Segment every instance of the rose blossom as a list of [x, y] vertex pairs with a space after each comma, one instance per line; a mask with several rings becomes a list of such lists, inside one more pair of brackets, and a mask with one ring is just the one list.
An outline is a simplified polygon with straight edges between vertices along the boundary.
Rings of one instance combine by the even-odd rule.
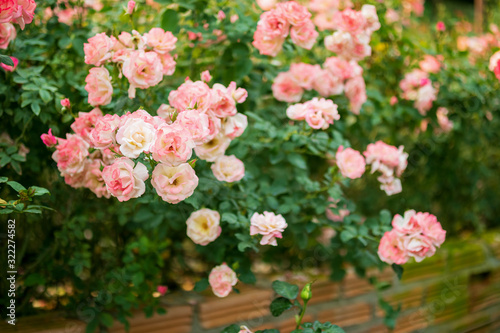
[[158, 84], [163, 78], [163, 66], [160, 58], [156, 52], [147, 52], [140, 50], [131, 53], [129, 58], [127, 58], [123, 64], [123, 75], [129, 80], [130, 86], [128, 91], [129, 95], [129, 98], [135, 98], [135, 88], [145, 89]]
[[83, 186], [89, 189], [99, 198], [103, 197], [110, 198], [111, 194], [108, 190], [102, 176], [101, 165], [102, 167], [102, 162], [99, 160], [91, 160], [93, 161], [87, 164], [85, 173], [84, 182]]
[[19, 10], [18, 0], [4, 0], [0, 2], [0, 23], [6, 23], [10, 22], [13, 18], [17, 18], [20, 14], [18, 10]]
[[163, 69], [162, 71], [163, 75], [169, 76], [173, 74], [175, 72], [176, 66], [176, 61], [175, 61], [173, 56], [168, 53], [164, 53], [166, 54], [157, 54], [160, 59]]
[[[333, 101], [322, 98], [315, 97], [311, 100], [304, 103], [304, 106], [307, 110], [305, 118], [306, 122], [312, 127], [316, 129], [325, 129], [329, 127], [329, 125], [333, 124], [335, 120], [339, 120], [340, 116], [337, 109], [338, 107]], [[321, 126], [314, 120], [319, 116], [323, 117], [324, 122], [321, 122]]]
[[270, 245], [277, 246], [276, 238], [282, 238], [282, 234], [287, 226], [286, 222], [282, 215], [276, 215], [271, 212], [264, 211], [263, 214], [254, 213], [251, 218], [250, 235], [254, 235], [259, 234], [263, 235], [260, 244], [263, 245]]
[[365, 82], [362, 76], [357, 76], [346, 81], [345, 87], [345, 93], [350, 102], [351, 110], [354, 114], [359, 114], [362, 106], [366, 101], [367, 99]]
[[276, 56], [282, 48], [285, 38], [280, 36], [270, 37], [265, 34], [261, 29], [257, 29], [254, 34], [254, 40], [252, 43], [253, 46], [259, 50], [260, 54], [272, 56]]
[[168, 289], [168, 288], [169, 287], [160, 285], [158, 286], [157, 287], [157, 292], [162, 296], [163, 296], [167, 293]]
[[254, 34], [254, 41], [251, 43], [259, 50], [260, 54], [275, 56], [280, 51], [285, 38], [289, 35], [289, 24], [282, 11], [272, 10], [262, 14], [258, 23], [257, 28]]
[[213, 85], [211, 96], [212, 95], [210, 110], [211, 114], [212, 114], [220, 118], [223, 118], [235, 115], [237, 111], [236, 106], [236, 102], [232, 96], [231, 89], [227, 88], [220, 84], [217, 83]]
[[366, 164], [364, 159], [361, 153], [351, 148], [344, 149], [343, 146], [340, 146], [336, 154], [336, 162], [343, 176], [352, 179], [360, 178], [365, 171]]
[[454, 125], [453, 126], [453, 122], [449, 120], [448, 116], [449, 110], [443, 107], [439, 107], [436, 112], [438, 123], [441, 128], [444, 132], [448, 132], [452, 130]]
[[437, 220], [436, 216], [433, 215], [426, 212], [425, 213], [419, 212], [412, 217], [417, 220], [422, 229], [422, 233], [426, 235], [432, 242], [435, 247], [440, 247], [443, 243], [445, 239], [446, 235], [446, 231], [443, 230], [441, 224]]
[[218, 238], [221, 232], [220, 221], [220, 214], [216, 211], [204, 208], [194, 212], [190, 215], [186, 222], [187, 226], [187, 236], [195, 243], [204, 246], [208, 244]]
[[154, 160], [161, 162], [168, 166], [176, 166], [186, 162], [191, 157], [193, 149], [195, 145], [189, 132], [185, 128], [176, 125], [177, 121], [172, 125], [165, 125], [159, 128], [156, 134], [156, 138], [150, 149]]
[[242, 135], [248, 125], [247, 116], [241, 113], [237, 113], [236, 115], [229, 117], [225, 118], [222, 126], [223, 132], [228, 138], [233, 139]]
[[52, 147], [56, 145], [57, 143], [57, 138], [52, 134], [52, 130], [50, 129], [49, 128], [48, 134], [43, 134], [42, 133], [41, 138], [44, 144], [48, 147]]
[[75, 174], [81, 172], [84, 168], [85, 164], [85, 160], [88, 155], [89, 144], [80, 136], [75, 134], [67, 134], [65, 139], [59, 139], [55, 151], [52, 156], [53, 160], [57, 162], [57, 166], [62, 175], [71, 174]]
[[230, 144], [231, 140], [226, 136], [223, 133], [219, 132], [214, 138], [207, 142], [194, 148], [196, 154], [199, 158], [210, 162], [214, 162], [219, 156], [223, 155]]
[[389, 145], [380, 140], [375, 143], [369, 144], [365, 152], [363, 153], [366, 158], [366, 163], [372, 164], [372, 173], [374, 173], [378, 168], [380, 164], [384, 164], [391, 168], [395, 168], [399, 165], [400, 161], [400, 153], [398, 149], [394, 146]]
[[328, 97], [334, 95], [338, 95], [342, 93], [344, 89], [344, 86], [341, 78], [335, 76], [329, 71], [324, 69], [318, 68], [315, 75], [313, 83], [313, 89], [317, 91], [320, 95], [324, 97]]
[[416, 262], [421, 262], [426, 257], [430, 257], [435, 253], [436, 249], [431, 240], [427, 236], [420, 234], [413, 234], [404, 238], [404, 246], [408, 252], [408, 256], [414, 257]]
[[245, 174], [245, 170], [243, 162], [237, 158], [233, 155], [228, 156], [221, 156], [216, 159], [214, 164], [212, 164], [211, 168], [215, 177], [220, 181], [229, 182], [235, 182], [241, 180]]
[[440, 69], [441, 65], [441, 64], [437, 58], [433, 56], [429, 55], [425, 55], [423, 61], [422, 59], [419, 63], [420, 68], [424, 71], [428, 73], [438, 73]]
[[92, 142], [90, 135], [93, 127], [96, 123], [99, 118], [102, 117], [102, 113], [99, 108], [95, 108], [89, 112], [79, 112], [78, 116], [71, 125], [71, 129], [77, 134], [90, 143]]
[[89, 73], [85, 80], [86, 84], [85, 89], [89, 94], [88, 99], [88, 103], [92, 105], [92, 106], [105, 105], [109, 104], [111, 101], [113, 92], [113, 88], [111, 84], [111, 77], [108, 71], [105, 67], [95, 67], [90, 69]]
[[256, 0], [257, 4], [262, 10], [266, 11], [270, 10], [276, 5], [277, 1], [278, 0]]
[[100, 66], [107, 60], [112, 57], [110, 52], [113, 46], [112, 40], [104, 33], [100, 33], [88, 39], [88, 43], [84, 43], [85, 63], [90, 64], [96, 66]]
[[120, 150], [123, 155], [130, 158], [136, 158], [143, 152], [149, 152], [155, 140], [155, 126], [140, 118], [128, 117], [123, 125], [121, 125], [116, 135], [116, 140], [119, 145], [120, 143]]
[[290, 36], [294, 44], [305, 49], [310, 50], [313, 46], [319, 34], [316, 30], [314, 24], [310, 21], [304, 24], [292, 27], [290, 31]]
[[120, 117], [115, 114], [106, 114], [106, 115], [97, 119], [93, 128], [90, 133], [91, 142], [95, 148], [101, 149], [105, 149], [110, 147], [116, 143], [116, 132], [120, 123]]
[[338, 57], [329, 57], [324, 61], [323, 67], [329, 71], [333, 75], [343, 80], [362, 75], [363, 69], [354, 61], [347, 61]]
[[300, 101], [304, 92], [304, 91], [298, 82], [297, 83], [291, 73], [287, 72], [281, 72], [275, 79], [272, 85], [273, 96], [278, 100], [291, 103]]
[[229, 267], [224, 262], [223, 264], [215, 267], [210, 272], [208, 280], [214, 294], [218, 297], [226, 297], [232, 291], [232, 287], [237, 284], [238, 280], [235, 272]]
[[300, 26], [309, 22], [310, 22], [311, 15], [307, 9], [307, 8], [301, 5], [295, 1], [288, 1], [286, 2], [281, 2], [276, 5], [276, 11], [280, 12], [288, 22], [293, 26]]
[[379, 182], [381, 182], [381, 184], [380, 189], [386, 192], [387, 195], [390, 196], [396, 194], [401, 193], [402, 189], [402, 187], [401, 180], [397, 178], [390, 176], [389, 177], [381, 176], [382, 177], [378, 177]]
[[139, 162], [134, 166], [134, 162], [130, 159], [126, 157], [122, 157], [115, 160], [112, 164], [105, 167], [102, 171], [102, 177], [110, 194], [117, 198], [121, 202], [130, 200], [132, 198], [140, 197], [145, 191], [145, 184], [144, 182], [149, 176], [147, 169], [143, 164]]
[[210, 82], [212, 80], [212, 76], [211, 76], [209, 71], [207, 70], [206, 70], [201, 73], [201, 80], [205, 82]]
[[350, 8], [346, 8], [345, 10], [336, 12], [333, 17], [333, 20], [337, 30], [340, 30], [352, 33], [354, 34], [360, 32], [364, 27], [366, 23], [366, 20], [362, 12], [355, 11]]
[[293, 79], [298, 85], [304, 89], [309, 90], [313, 89], [313, 85], [318, 68], [318, 66], [313, 65], [305, 63], [291, 63], [289, 72], [293, 78]]
[[378, 255], [381, 260], [389, 264], [396, 264], [400, 265], [406, 263], [409, 258], [409, 256], [404, 244], [404, 240], [403, 235], [399, 233], [394, 229], [390, 231], [385, 233], [381, 239], [378, 250]]
[[15, 27], [10, 23], [0, 23], [0, 49], [7, 49], [8, 46], [11, 41], [15, 39], [17, 34], [16, 31]]
[[193, 168], [187, 163], [181, 164], [175, 167], [171, 167], [160, 162], [153, 171], [151, 183], [163, 200], [170, 203], [175, 204], [180, 202], [192, 195], [198, 184], [198, 179]]
[[362, 6], [361, 11], [362, 16], [365, 18], [365, 23], [364, 30], [371, 34], [375, 31], [380, 29], [381, 25], [376, 11], [376, 7], [372, 5], [368, 5], [366, 4]]
[[305, 105], [300, 103], [298, 104], [291, 105], [287, 108], [286, 113], [289, 118], [293, 120], [304, 120], [306, 116], [308, 111], [307, 107], [303, 106]]
[[422, 228], [417, 219], [414, 218], [415, 214], [416, 214], [415, 210], [408, 210], [404, 212], [404, 216], [397, 214], [393, 217], [392, 224], [393, 229], [402, 234], [419, 233], [421, 232]]
[[62, 107], [68, 108], [72, 105], [71, 104], [68, 98], [63, 98], [65, 99], [62, 99], [60, 103]]
[[201, 113], [195, 110], [188, 110], [183, 112], [179, 113], [174, 123], [188, 131], [195, 145], [199, 145], [209, 141], [210, 130], [209, 125], [209, 117], [207, 114]]
[[199, 81], [194, 82], [189, 80], [178, 87], [178, 89], [170, 92], [168, 99], [171, 106], [175, 108], [179, 113], [187, 109], [192, 109], [196, 106], [197, 110], [204, 111], [208, 110], [210, 106], [212, 99], [211, 94], [211, 90], [205, 82]]
[[17, 24], [19, 24], [22, 30], [24, 30], [25, 24], [28, 24], [32, 22], [34, 15], [35, 10], [37, 5], [36, 4], [34, 0], [18, 0], [18, 4], [21, 8], [18, 9], [18, 14], [14, 15], [13, 18]]
[[136, 4], [136, 2], [131, 0], [131, 1], [128, 2], [127, 7], [127, 14], [132, 15], [134, 11]]
[[176, 119], [177, 115], [174, 114], [176, 114], [176, 110], [172, 107], [167, 104], [161, 104], [157, 111], [157, 115], [165, 120], [167, 124], [172, 124], [175, 119]]
[[174, 50], [176, 47], [177, 38], [169, 31], [165, 31], [160, 28], [152, 28], [148, 33], [144, 34], [146, 41], [147, 45], [153, 49], [156, 52], [160, 54], [165, 54], [169, 52]]

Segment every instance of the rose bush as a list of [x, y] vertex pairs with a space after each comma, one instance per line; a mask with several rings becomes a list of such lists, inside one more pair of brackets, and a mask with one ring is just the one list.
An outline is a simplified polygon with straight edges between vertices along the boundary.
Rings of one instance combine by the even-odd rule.
[[[104, 1], [36, 1], [22, 1], [9, 0], [0, 7], [1, 95], [0, 163], [2, 174], [23, 184], [36, 184], [49, 189], [52, 196], [39, 199], [54, 210], [19, 216], [18, 235], [24, 247], [19, 256], [18, 316], [58, 309], [87, 322], [89, 331], [111, 326], [114, 319], [125, 323], [133, 308], [142, 307], [146, 313], [160, 312], [158, 296], [181, 289], [201, 292], [209, 287], [216, 296], [225, 297], [242, 283], [252, 283], [265, 272], [309, 272], [301, 261], [314, 257], [314, 267], [328, 269], [332, 279], [341, 280], [350, 267], [363, 277], [368, 269], [392, 264], [396, 271], [408, 260], [420, 261], [436, 252], [446, 237], [464, 230], [476, 232], [495, 225], [498, 214], [498, 147], [490, 144], [499, 134], [499, 30], [494, 24], [486, 34], [474, 35], [467, 23], [448, 16], [440, 6], [435, 9], [444, 22], [436, 27], [422, 17], [423, 2], [342, 1], [336, 7], [329, 1], [316, 0], [308, 2], [243, 1], [236, 4], [195, 0], [176, 3], [168, 0], [140, 1], [129, 5]], [[15, 200], [0, 212], [14, 215]], [[2, 186], [1, 198], [8, 198], [8, 191]], [[19, 188], [20, 200], [30, 198]]]

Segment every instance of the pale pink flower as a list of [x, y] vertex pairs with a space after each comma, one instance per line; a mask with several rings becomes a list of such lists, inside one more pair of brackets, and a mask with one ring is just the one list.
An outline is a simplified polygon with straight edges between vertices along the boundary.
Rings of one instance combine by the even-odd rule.
[[414, 210], [408, 210], [404, 212], [404, 216], [397, 214], [393, 217], [392, 224], [393, 229], [402, 234], [406, 234], [421, 233], [422, 231], [422, 227], [417, 219], [415, 219], [416, 211]]
[[295, 1], [289, 1], [277, 3], [276, 7], [276, 11], [282, 14], [289, 24], [293, 26], [302, 26], [305, 24], [312, 23], [310, 19], [311, 15], [307, 9], [307, 8], [301, 5]]
[[[338, 113], [338, 106], [330, 100], [323, 98], [318, 98], [316, 97], [311, 100], [303, 103], [307, 110], [305, 118], [306, 122], [312, 127], [316, 129], [325, 129], [329, 127], [329, 125], [333, 124], [335, 120], [339, 120], [340, 116]], [[325, 122], [318, 121], [316, 117], [321, 117]]]
[[188, 110], [178, 114], [175, 124], [188, 131], [195, 145], [202, 144], [210, 140], [209, 116], [207, 114], [201, 113], [195, 110]]
[[204, 208], [199, 210], [192, 213], [189, 217], [186, 222], [187, 228], [187, 236], [195, 243], [204, 246], [208, 244], [218, 238], [221, 232], [220, 221], [220, 215], [217, 211]]
[[385, 17], [386, 23], [391, 24], [399, 21], [400, 19], [399, 13], [395, 10], [391, 8], [388, 8], [386, 12]]
[[176, 90], [171, 91], [168, 98], [170, 105], [176, 109], [181, 112], [187, 109], [194, 109], [196, 106], [196, 109], [202, 112], [208, 110], [211, 104], [212, 98], [211, 94], [211, 90], [205, 82], [199, 81], [194, 82], [189, 80], [185, 82]]
[[115, 197], [121, 202], [131, 200], [129, 199], [140, 197], [145, 191], [145, 181], [149, 176], [147, 168], [143, 164], [139, 162], [134, 166], [134, 162], [130, 159], [126, 157], [122, 157], [115, 160], [112, 164], [105, 167], [102, 171], [102, 177], [110, 194]]
[[[35, 10], [37, 5], [34, 0], [17, 0], [18, 6], [17, 13], [12, 14], [12, 19], [20, 26], [23, 31], [26, 24], [31, 23], [33, 19]], [[7, 0], [7, 4], [11, 3]], [[1, 18], [1, 13], [0, 16]]]
[[201, 73], [201, 80], [207, 83], [211, 81], [212, 80], [212, 76], [211, 76], [209, 71], [207, 70], [206, 70]]
[[176, 47], [177, 38], [169, 31], [165, 31], [160, 28], [152, 28], [148, 33], [144, 34], [144, 37], [148, 46], [152, 48], [156, 52], [160, 54], [165, 54], [169, 52], [174, 50]]
[[224, 20], [226, 17], [226, 13], [225, 15], [224, 11], [220, 10], [219, 11], [217, 15], [217, 19], [220, 21]]
[[198, 185], [198, 179], [193, 168], [187, 163], [181, 164], [175, 167], [171, 167], [160, 162], [155, 168], [152, 174], [152, 178], [151, 183], [163, 200], [172, 204], [176, 204], [191, 196]]
[[299, 103], [297, 104], [291, 105], [287, 108], [286, 113], [289, 118], [293, 120], [305, 120], [306, 114], [307, 116], [308, 108], [303, 104]]
[[254, 235], [259, 234], [263, 236], [260, 242], [261, 245], [270, 245], [277, 246], [276, 238], [282, 238], [282, 234], [288, 225], [282, 215], [277, 215], [271, 212], [264, 211], [263, 214], [254, 213], [250, 220], [251, 224], [250, 229], [250, 235]]
[[107, 114], [96, 120], [94, 128], [90, 131], [90, 136], [93, 147], [100, 149], [105, 149], [110, 147], [116, 144], [116, 132], [120, 123], [120, 117], [115, 114]]
[[7, 22], [8, 23], [0, 23], [0, 49], [7, 49], [8, 46], [11, 41], [15, 39], [17, 34], [15, 28], [12, 24]]
[[354, 114], [359, 114], [362, 106], [366, 101], [367, 99], [365, 82], [362, 76], [358, 76], [347, 80], [345, 87], [345, 93], [347, 98], [349, 99], [351, 110]]
[[102, 113], [99, 108], [95, 108], [89, 112], [79, 112], [78, 116], [71, 125], [71, 129], [89, 143], [93, 142], [90, 135], [93, 128], [99, 118], [102, 117]]
[[381, 184], [380, 189], [386, 192], [387, 195], [390, 196], [399, 193], [401, 193], [402, 189], [402, 187], [401, 180], [392, 176], [382, 176], [377, 178]]
[[404, 246], [409, 256], [414, 257], [416, 262], [420, 262], [427, 257], [434, 255], [436, 249], [432, 242], [430, 238], [422, 234], [412, 234], [404, 238]]
[[338, 209], [338, 214], [334, 213], [332, 209], [333, 207], [333, 209], [337, 208], [337, 204], [340, 200], [336, 200], [331, 197], [328, 198], [329, 203], [327, 208], [326, 209], [326, 217], [330, 220], [336, 222], [342, 222], [346, 216], [347, 216], [351, 213], [350, 212], [346, 207], [344, 204], [344, 208]]
[[366, 165], [365, 161], [361, 153], [351, 148], [344, 149], [344, 147], [340, 146], [336, 154], [336, 163], [340, 170], [341, 174], [345, 177], [352, 179], [360, 178], [364, 174]]
[[440, 62], [436, 57], [429, 55], [425, 55], [423, 61], [422, 59], [419, 63], [420, 68], [424, 71], [428, 73], [438, 73], [441, 67], [441, 63]]
[[414, 219], [417, 220], [422, 229], [422, 233], [428, 237], [432, 242], [435, 247], [440, 247], [445, 240], [446, 236], [446, 231], [443, 230], [441, 224], [437, 220], [436, 216], [426, 212], [425, 213], [419, 212], [414, 215]]
[[430, 83], [424, 85], [418, 89], [416, 99], [414, 103], [414, 107], [418, 110], [421, 115], [425, 115], [432, 107], [433, 101], [437, 100], [437, 96], [438, 90]]
[[88, 43], [84, 43], [85, 63], [90, 64], [96, 66], [101, 66], [106, 60], [110, 59], [112, 55], [110, 52], [113, 46], [112, 40], [104, 33], [100, 33], [88, 39]]
[[277, 0], [256, 0], [257, 4], [262, 10], [266, 11], [270, 10], [274, 8], [277, 2]]
[[236, 274], [233, 270], [224, 263], [223, 264], [215, 267], [210, 272], [208, 280], [214, 294], [218, 297], [226, 297], [232, 290], [234, 285], [236, 285], [238, 281]]
[[176, 166], [186, 162], [191, 157], [193, 149], [195, 145], [189, 132], [181, 126], [176, 126], [177, 121], [172, 125], [165, 125], [159, 128], [156, 133], [156, 138], [150, 149], [151, 150], [153, 159], [168, 166]]
[[376, 10], [376, 6], [366, 4], [362, 6], [361, 11], [362, 16], [365, 18], [365, 23], [364, 27], [363, 27], [366, 32], [370, 34], [377, 30], [379, 30], [381, 26]]
[[394, 229], [390, 231], [385, 233], [381, 239], [378, 250], [378, 255], [381, 260], [389, 264], [396, 264], [401, 265], [407, 262], [409, 258], [409, 255], [407, 251], [404, 243], [404, 239], [403, 235], [399, 233]]
[[99, 160], [91, 160], [91, 162], [87, 163], [85, 173], [84, 182], [83, 186], [89, 189], [99, 198], [103, 197], [110, 198], [111, 194], [108, 190], [106, 185], [103, 179], [101, 170], [102, 162]]
[[389, 145], [380, 140], [375, 143], [368, 144], [366, 151], [363, 153], [366, 158], [366, 163], [372, 165], [372, 173], [378, 170], [380, 164], [384, 164], [391, 168], [395, 168], [399, 166], [400, 162], [400, 153], [398, 149], [394, 146]]
[[241, 113], [237, 113], [236, 115], [229, 117], [225, 118], [222, 124], [222, 129], [224, 134], [232, 140], [242, 135], [246, 128], [247, 128], [248, 124], [247, 116]]
[[276, 36], [271, 37], [265, 34], [262, 29], [257, 29], [254, 34], [254, 39], [252, 45], [259, 50], [260, 54], [268, 55], [273, 57], [277, 55], [281, 50], [286, 37]]
[[292, 26], [290, 31], [290, 35], [292, 42], [298, 46], [303, 48], [309, 50], [313, 47], [319, 34], [318, 34], [312, 21], [309, 21], [301, 25]]
[[85, 80], [86, 84], [85, 89], [88, 93], [88, 103], [93, 106], [106, 105], [110, 103], [112, 98], [113, 90], [111, 83], [111, 77], [108, 71], [105, 67], [95, 67], [90, 69], [89, 73]]
[[41, 138], [44, 144], [48, 147], [52, 147], [56, 145], [57, 143], [57, 138], [52, 134], [52, 130], [50, 129], [49, 128], [48, 134], [43, 134], [42, 133]]
[[231, 15], [230, 20], [231, 23], [235, 23], [239, 18], [240, 17], [236, 14], [232, 14], [234, 15]]
[[165, 120], [167, 124], [172, 124], [175, 119], [176, 116], [174, 116], [176, 112], [176, 110], [172, 107], [167, 104], [161, 104], [157, 111], [157, 115]]
[[229, 88], [227, 88], [220, 84], [217, 83], [213, 85], [211, 96], [212, 98], [210, 109], [210, 113], [220, 118], [223, 118], [235, 115], [237, 111], [236, 107], [236, 103]]
[[19, 11], [19, 5], [17, 0], [4, 0], [0, 2], [0, 23], [7, 23], [20, 16], [21, 14]]
[[158, 54], [158, 56], [163, 67], [163, 72], [162, 70], [163, 75], [169, 76], [173, 74], [175, 72], [176, 66], [176, 62], [173, 56], [168, 53], [164, 53], [166, 54]]
[[275, 79], [272, 85], [273, 96], [278, 100], [287, 102], [291, 103], [300, 101], [304, 92], [303, 88], [302, 88], [298, 82], [296, 82], [292, 74], [288, 72], [281, 72]]
[[75, 174], [83, 171], [85, 164], [85, 160], [88, 155], [89, 144], [80, 136], [75, 134], [67, 134], [65, 139], [58, 139], [58, 145], [56, 146], [56, 150], [52, 155], [53, 160], [57, 162], [57, 166], [62, 175]]
[[143, 152], [149, 152], [152, 146], [155, 142], [156, 136], [155, 126], [141, 118], [127, 117], [124, 123], [120, 126], [116, 136], [117, 143], [120, 144], [120, 152], [125, 156], [131, 158], [136, 158]]
[[122, 68], [123, 74], [129, 81], [130, 87], [128, 91], [129, 95], [129, 98], [135, 98], [135, 88], [145, 89], [158, 84], [163, 78], [163, 66], [160, 58], [156, 52], [133, 51], [125, 61]]
[[313, 89], [317, 91], [320, 95], [324, 97], [328, 97], [341, 94], [343, 92], [344, 88], [343, 80], [340, 78], [332, 74], [329, 70], [318, 68], [315, 75], [313, 83]]
[[444, 132], [448, 132], [452, 130], [454, 125], [453, 126], [453, 122], [449, 120], [448, 116], [449, 110], [443, 107], [439, 107], [436, 112], [438, 123], [441, 128]]
[[362, 12], [355, 11], [349, 8], [347, 8], [342, 11], [335, 12], [333, 19], [336, 27], [336, 29], [344, 31], [355, 34], [359, 32], [364, 29], [366, 23], [366, 19]]
[[210, 162], [214, 162], [218, 157], [223, 155], [230, 144], [231, 139], [224, 135], [223, 133], [219, 132], [214, 138], [207, 142], [201, 145], [196, 146], [194, 149], [196, 154], [200, 159], [205, 160]]
[[209, 134], [207, 138], [207, 142], [215, 138], [221, 131], [222, 127], [222, 123], [221, 119], [215, 116], [208, 114], [209, 122]]
[[392, 96], [390, 99], [390, 105], [393, 106], [398, 103], [398, 98], [396, 96]]
[[70, 100], [67, 98], [63, 98], [65, 99], [62, 99], [60, 103], [62, 107], [69, 108], [71, 105]]
[[220, 156], [216, 159], [214, 164], [212, 164], [211, 168], [214, 175], [216, 179], [220, 181], [229, 182], [229, 183], [238, 181], [242, 179], [245, 174], [245, 170], [244, 163], [233, 155], [228, 156]]
[[334, 76], [344, 80], [358, 76], [362, 76], [363, 70], [355, 61], [347, 61], [338, 57], [329, 57], [324, 61], [323, 67], [329, 71]]
[[259, 50], [260, 54], [275, 56], [280, 51], [285, 38], [288, 36], [290, 27], [289, 23], [282, 11], [272, 10], [262, 14], [258, 23], [257, 28], [254, 34], [254, 41], [251, 43]]
[[127, 14], [132, 15], [134, 11], [136, 4], [136, 2], [131, 0], [130, 0], [127, 5]]
[[314, 65], [303, 63], [291, 63], [289, 72], [297, 84], [304, 89], [309, 90], [313, 89], [313, 84], [317, 73], [318, 67]]

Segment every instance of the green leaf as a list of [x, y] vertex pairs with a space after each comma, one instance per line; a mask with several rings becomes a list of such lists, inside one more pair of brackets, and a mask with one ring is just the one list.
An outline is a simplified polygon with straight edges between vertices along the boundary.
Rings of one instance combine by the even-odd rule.
[[52, 100], [52, 97], [49, 91], [42, 89], [40, 89], [39, 92], [39, 94], [42, 100], [45, 104]]
[[29, 188], [35, 190], [34, 195], [37, 196], [41, 196], [47, 194], [51, 195], [50, 194], [50, 192], [46, 189], [42, 187], [34, 186], [32, 186]]
[[13, 209], [7, 208], [3, 209], [0, 209], [0, 214], [5, 215], [5, 214], [9, 214], [13, 212]]
[[227, 327], [222, 330], [221, 333], [238, 333], [240, 330], [240, 326], [234, 324], [232, 325]]
[[354, 231], [350, 229], [345, 229], [340, 233], [340, 237], [343, 243], [347, 242], [353, 238], [357, 236], [356, 235], [355, 231]]
[[336, 325], [332, 325], [332, 327], [328, 328], [325, 330], [323, 330], [323, 333], [345, 333], [345, 331], [340, 327]]
[[41, 109], [39, 104], [37, 103], [33, 103], [31, 104], [31, 108], [34, 114], [38, 116], [40, 113]]
[[295, 299], [297, 296], [299, 291], [299, 287], [296, 285], [290, 284], [286, 282], [277, 280], [274, 280], [272, 284], [272, 289], [278, 294], [286, 298], [291, 299]]
[[46, 281], [46, 280], [44, 277], [37, 273], [33, 273], [33, 274], [28, 275], [26, 279], [24, 281], [24, 286], [27, 287], [35, 286], [40, 285], [44, 285]]
[[231, 224], [237, 223], [238, 221], [238, 219], [236, 215], [231, 213], [223, 213], [222, 216], [221, 220], [227, 222]]
[[299, 154], [293, 153], [294, 154], [289, 154], [287, 157], [288, 161], [297, 168], [306, 170], [307, 168], [307, 164], [303, 156]]
[[396, 264], [392, 264], [391, 266], [394, 271], [396, 274], [399, 280], [401, 280], [404, 270], [405, 269], [401, 266]]
[[9, 66], [14, 66], [14, 64], [12, 60], [9, 56], [5, 55], [0, 55], [0, 62]]
[[179, 21], [178, 14], [175, 10], [169, 9], [163, 13], [161, 20], [161, 26], [164, 30], [169, 31], [173, 32], [171, 33], [176, 33], [180, 31], [179, 25]]
[[41, 214], [42, 212], [41, 210], [34, 208], [29, 208], [27, 209], [26, 209], [22, 212], [24, 213], [28, 213]]
[[114, 319], [113, 318], [109, 313], [102, 313], [100, 317], [100, 320], [103, 325], [109, 328], [112, 327]]
[[8, 177], [0, 177], [0, 183], [4, 183], [8, 181]]
[[193, 290], [197, 292], [200, 292], [205, 290], [209, 286], [209, 282], [207, 278], [205, 278], [196, 282], [195, 286]]
[[11, 187], [17, 192], [19, 192], [23, 190], [26, 190], [26, 188], [22, 185], [17, 182], [13, 181], [8, 181], [7, 184]]
[[290, 301], [289, 299], [282, 297], [278, 297], [271, 302], [270, 307], [271, 314], [275, 317], [276, 317], [280, 316], [283, 312], [293, 307], [293, 305]]

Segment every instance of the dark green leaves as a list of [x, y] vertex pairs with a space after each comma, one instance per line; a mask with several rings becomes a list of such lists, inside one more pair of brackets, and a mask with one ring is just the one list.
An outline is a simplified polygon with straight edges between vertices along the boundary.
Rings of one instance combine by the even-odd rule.
[[12, 60], [9, 56], [4, 55], [0, 55], [0, 62], [6, 65], [10, 66], [14, 66], [14, 64]]
[[204, 278], [196, 282], [194, 289], [194, 291], [199, 292], [204, 291], [207, 287], [208, 289], [209, 283], [208, 279]]
[[272, 289], [279, 295], [291, 300], [295, 299], [298, 296], [299, 288], [297, 285], [290, 284], [286, 282], [277, 280], [274, 280], [272, 284]]
[[289, 299], [282, 297], [278, 297], [271, 302], [270, 307], [271, 314], [275, 317], [276, 317], [280, 316], [283, 312], [293, 307], [293, 305], [290, 301]]
[[161, 26], [164, 30], [169, 31], [173, 33], [178, 33], [180, 29], [179, 24], [179, 19], [178, 14], [175, 10], [169, 9], [163, 13], [163, 14], [161, 18]]
[[396, 274], [399, 280], [401, 280], [404, 270], [405, 269], [401, 266], [396, 264], [392, 264], [391, 266], [393, 270]]

